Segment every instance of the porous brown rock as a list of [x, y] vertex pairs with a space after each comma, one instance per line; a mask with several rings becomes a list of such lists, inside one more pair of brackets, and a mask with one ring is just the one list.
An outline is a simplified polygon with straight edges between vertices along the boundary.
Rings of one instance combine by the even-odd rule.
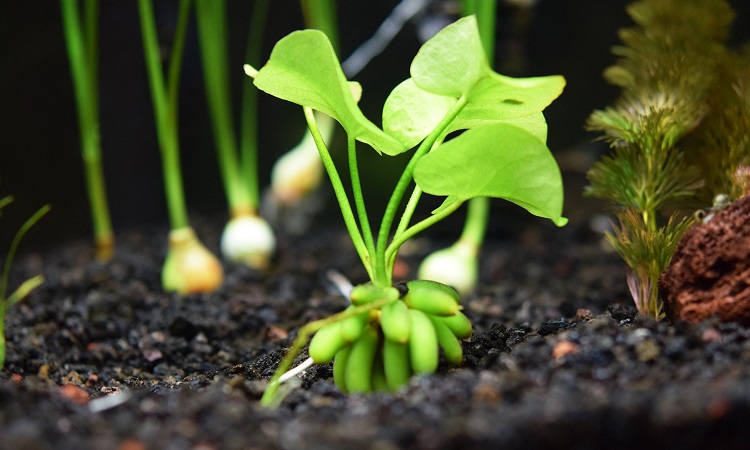
[[677, 246], [672, 261], [660, 278], [660, 290], [668, 317], [694, 323], [701, 321], [715, 315], [724, 321], [750, 323], [750, 196], [745, 196], [718, 212], [708, 222], [695, 224], [685, 232]]

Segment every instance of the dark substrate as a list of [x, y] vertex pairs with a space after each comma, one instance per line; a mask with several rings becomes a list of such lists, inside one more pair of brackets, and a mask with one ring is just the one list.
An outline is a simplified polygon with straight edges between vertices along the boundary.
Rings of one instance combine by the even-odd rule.
[[[277, 410], [261, 408], [258, 402], [266, 381], [300, 325], [342, 309], [347, 304], [326, 279], [327, 270], [336, 269], [357, 283], [365, 278], [345, 233], [321, 230], [301, 238], [282, 238], [276, 263], [267, 275], [229, 264], [225, 286], [211, 295], [179, 296], [160, 292], [159, 277], [166, 229], [119, 236], [116, 258], [105, 264], [94, 262], [87, 241], [18, 259], [14, 272], [15, 281], [44, 272], [46, 283], [7, 315], [7, 362], [0, 375], [0, 447], [10, 449], [134, 449], [371, 448], [553, 448], [576, 449], [613, 448], [747, 448], [750, 413], [750, 328], [710, 320], [699, 325], [667, 324], [636, 316], [626, 289], [623, 266], [617, 256], [604, 250], [599, 237], [573, 225], [560, 230], [538, 225], [505, 240], [491, 238], [483, 257], [482, 287], [465, 299], [465, 313], [475, 321], [475, 336], [464, 342], [465, 362], [461, 368], [442, 367], [435, 375], [415, 378], [398, 394], [344, 395], [332, 384], [329, 365], [308, 370]], [[432, 244], [421, 239], [404, 260], [409, 271]], [[206, 225], [198, 230], [215, 249], [215, 229]]]

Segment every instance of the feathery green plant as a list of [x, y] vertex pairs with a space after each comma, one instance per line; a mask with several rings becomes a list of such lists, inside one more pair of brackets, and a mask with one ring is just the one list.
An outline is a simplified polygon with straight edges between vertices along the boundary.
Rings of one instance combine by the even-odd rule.
[[[603, 158], [588, 173], [587, 195], [608, 199], [614, 204], [617, 221], [614, 232], [606, 235], [608, 239], [632, 270], [628, 277], [628, 285], [640, 313], [662, 319], [664, 314], [657, 287], [658, 278], [669, 262], [680, 237], [691, 223], [693, 215], [685, 215], [682, 209], [698, 203], [706, 175], [689, 162], [684, 139], [712, 114], [711, 97], [727, 52], [725, 45], [733, 15], [725, 0], [639, 0], [629, 5], [627, 11], [638, 26], [620, 31], [619, 35], [624, 44], [612, 50], [619, 58], [616, 64], [605, 71], [605, 78], [624, 90], [614, 105], [593, 113], [586, 124], [589, 130], [601, 132], [612, 148], [612, 154]], [[717, 153], [713, 150], [706, 157], [715, 158]]]

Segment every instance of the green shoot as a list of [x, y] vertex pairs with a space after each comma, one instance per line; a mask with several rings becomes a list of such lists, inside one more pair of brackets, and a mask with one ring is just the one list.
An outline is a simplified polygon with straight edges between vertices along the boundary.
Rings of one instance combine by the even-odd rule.
[[[310, 356], [316, 364], [334, 360], [334, 380], [346, 392], [398, 389], [414, 374], [435, 372], [440, 347], [450, 362], [460, 363], [462, 357], [460, 341], [471, 334], [471, 323], [460, 311], [460, 297], [454, 288], [435, 282], [417, 280], [408, 282], [403, 292], [393, 288], [392, 265], [401, 246], [417, 234], [450, 215], [465, 202], [476, 197], [504, 198], [562, 227], [567, 221], [562, 215], [562, 182], [559, 169], [542, 136], [546, 134], [546, 124], [541, 111], [560, 94], [566, 82], [559, 76], [517, 79], [501, 75], [491, 70], [480, 39], [475, 18], [471, 15], [448, 26], [423, 45], [411, 64], [411, 77], [396, 87], [383, 105], [383, 130], [368, 120], [356, 105], [361, 86], [347, 81], [326, 34], [314, 29], [294, 32], [276, 43], [269, 60], [259, 71], [246, 65], [246, 71], [259, 89], [282, 99], [301, 105], [340, 207], [347, 230], [371, 282], [354, 287], [350, 296], [354, 315], [319, 328], [310, 345]], [[366, 143], [381, 155], [399, 155], [416, 146], [393, 191], [376, 233], [371, 227], [357, 157], [357, 143]], [[314, 110], [333, 117], [344, 129], [348, 138], [348, 165], [351, 178], [351, 200], [317, 126]], [[412, 223], [421, 193], [444, 197], [443, 204], [427, 217]], [[269, 385], [263, 404], [274, 404], [283, 366]], [[313, 330], [305, 330], [287, 357], [293, 359]], [[418, 188], [404, 205], [404, 198], [413, 182]], [[464, 132], [446, 142], [446, 137], [455, 131]], [[393, 229], [399, 211], [398, 227]]]
[[[271, 174], [271, 199], [274, 203], [274, 207], [280, 209], [297, 206], [321, 185], [323, 178], [323, 170], [315, 143], [308, 129], [299, 144], [280, 157], [274, 165]], [[320, 30], [326, 34], [331, 42], [335, 52], [338, 53], [338, 29], [336, 19], [336, 1], [325, 1], [299, 0], [307, 28]], [[331, 141], [335, 128], [335, 122], [330, 117], [323, 114], [317, 114], [316, 119], [323, 140], [327, 143]], [[250, 62], [254, 64], [254, 60], [248, 58]]]
[[101, 260], [109, 260], [114, 250], [114, 239], [107, 200], [104, 173], [102, 165], [98, 103], [98, 35], [98, 0], [85, 0], [83, 7], [84, 24], [80, 20], [77, 0], [61, 0], [61, 4], [64, 32], [77, 106], [83, 158], [87, 189], [91, 211], [97, 258]]
[[[438, 281], [454, 287], [462, 294], [466, 294], [476, 287], [478, 280], [478, 258], [485, 234], [489, 216], [490, 200], [485, 197], [476, 197], [469, 201], [464, 228], [458, 241], [449, 247], [435, 252], [427, 256], [418, 269], [418, 275], [420, 279], [424, 279]], [[493, 61], [494, 57], [496, 0], [480, 1], [475, 0], [462, 0], [462, 12], [463, 16], [476, 15], [479, 32], [488, 61]]]
[[[0, 277], [0, 368], [4, 366], [6, 348], [5, 333], [5, 316], [10, 307], [16, 304], [25, 298], [29, 293], [42, 284], [44, 280], [42, 275], [38, 275], [29, 279], [24, 282], [11, 294], [6, 296], [7, 292], [10, 274], [10, 268], [14, 257], [20, 242], [31, 227], [33, 227], [50, 209], [50, 205], [46, 205], [41, 208], [26, 221], [17, 232], [12, 242], [7, 254]], [[0, 199], [0, 211], [12, 201], [12, 197], [8, 196]]]
[[[196, 2], [196, 13], [206, 92], [222, 177], [230, 211], [230, 218], [221, 237], [221, 250], [225, 258], [261, 269], [267, 266], [276, 246], [275, 237], [268, 223], [257, 214], [259, 201], [257, 163], [257, 90], [245, 83], [242, 99], [241, 133], [239, 137], [239, 151], [232, 117], [230, 95], [230, 79], [228, 57], [229, 52], [226, 2], [222, 0]], [[268, 0], [255, 2], [247, 43], [246, 58], [250, 61], [258, 61], [262, 40], [262, 32], [269, 5]]]
[[181, 62], [190, 9], [190, 0], [180, 0], [176, 33], [168, 70], [168, 78], [166, 84], [161, 65], [156, 27], [152, 4], [150, 0], [139, 0], [138, 4], [147, 70], [156, 120], [158, 140], [161, 152], [166, 196], [171, 228], [169, 239], [169, 249], [162, 272], [162, 286], [167, 291], [175, 291], [180, 293], [205, 292], [216, 290], [223, 280], [223, 272], [219, 262], [198, 239], [189, 224], [184, 196], [180, 166], [177, 116], [178, 108], [178, 91]]
[[606, 236], [633, 271], [627, 278], [631, 293], [640, 313], [660, 319], [664, 314], [656, 287], [659, 276], [667, 266], [679, 238], [690, 223], [690, 219], [678, 220], [675, 211], [697, 200], [702, 183], [702, 175], [697, 168], [689, 165], [684, 152], [679, 147], [682, 138], [694, 130], [707, 114], [711, 87], [717, 83], [716, 73], [725, 52], [723, 45], [731, 19], [731, 11], [724, 0], [699, 1], [643, 0], [629, 5], [628, 12], [639, 26], [619, 32], [626, 46], [614, 49], [621, 59], [605, 72], [609, 81], [623, 88], [623, 93], [614, 106], [593, 113], [588, 122], [588, 128], [602, 133], [613, 149], [613, 154], [598, 162], [588, 173], [590, 184], [586, 194], [610, 200], [616, 206], [618, 222], [613, 233]]

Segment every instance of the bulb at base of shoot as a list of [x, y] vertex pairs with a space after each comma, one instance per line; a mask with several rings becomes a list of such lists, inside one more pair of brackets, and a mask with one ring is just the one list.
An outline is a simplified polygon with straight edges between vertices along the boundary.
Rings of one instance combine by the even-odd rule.
[[[274, 197], [280, 204], [289, 206], [294, 205], [320, 186], [323, 179], [324, 170], [316, 144], [309, 129], [298, 145], [280, 157], [274, 165], [271, 175], [271, 189]], [[316, 114], [316, 122], [324, 142], [329, 143], [333, 134], [335, 122], [331, 117], [324, 114]]]
[[427, 256], [421, 264], [418, 271], [418, 279], [436, 281], [453, 287], [463, 296], [475, 288], [478, 280], [478, 248], [473, 244], [464, 240], [459, 240], [450, 247], [435, 252]]
[[162, 272], [162, 286], [165, 291], [186, 294], [201, 292], [211, 292], [217, 289], [223, 282], [223, 270], [219, 260], [202, 244], [191, 227], [187, 227], [182, 229], [172, 230], [169, 235], [169, 248]]
[[245, 264], [252, 268], [263, 269], [267, 267], [276, 247], [276, 240], [272, 229], [264, 219], [256, 215], [250, 214], [244, 214], [232, 218], [225, 227], [221, 239], [220, 245], [223, 256], [228, 260]]

